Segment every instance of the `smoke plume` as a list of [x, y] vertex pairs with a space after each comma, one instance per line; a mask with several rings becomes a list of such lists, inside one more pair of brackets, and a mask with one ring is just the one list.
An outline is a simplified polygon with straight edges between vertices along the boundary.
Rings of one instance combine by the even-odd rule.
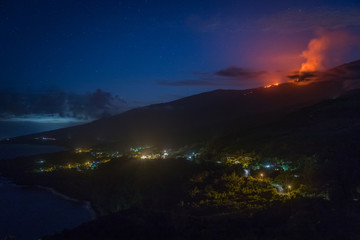
[[307, 60], [301, 65], [300, 73], [309, 72], [322, 71], [331, 66], [337, 65], [342, 63], [344, 55], [348, 49], [351, 41], [351, 38], [349, 34], [345, 32], [335, 31], [337, 32], [327, 32], [322, 30], [317, 32], [317, 37], [313, 39], [309, 42], [307, 50], [302, 52], [301, 56]]

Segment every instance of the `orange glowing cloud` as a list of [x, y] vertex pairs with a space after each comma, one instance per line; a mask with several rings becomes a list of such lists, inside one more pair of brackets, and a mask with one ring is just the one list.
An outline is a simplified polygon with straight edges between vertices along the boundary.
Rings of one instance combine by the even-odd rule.
[[342, 56], [345, 51], [350, 40], [350, 36], [345, 32], [338, 32], [340, 31], [332, 32], [318, 31], [317, 33], [318, 37], [313, 39], [309, 42], [307, 50], [302, 52], [301, 56], [307, 60], [301, 65], [300, 73], [309, 72], [322, 71], [334, 64], [339, 64], [342, 60]]
[[305, 58], [306, 62], [302, 64], [300, 71], [301, 72], [313, 72], [319, 70], [323, 70], [324, 68], [322, 64], [324, 59], [325, 52], [328, 48], [330, 41], [329, 37], [326, 35], [319, 38], [312, 39], [308, 45], [308, 49], [302, 52], [301, 56]]

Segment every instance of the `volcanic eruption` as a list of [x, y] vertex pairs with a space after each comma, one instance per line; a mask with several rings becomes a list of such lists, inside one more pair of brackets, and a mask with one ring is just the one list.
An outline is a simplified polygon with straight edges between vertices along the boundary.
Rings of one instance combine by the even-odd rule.
[[318, 31], [317, 33], [318, 37], [311, 40], [308, 45], [307, 49], [302, 52], [300, 56], [306, 59], [306, 60], [301, 66], [300, 70], [295, 72], [288, 77], [295, 82], [300, 83], [310, 82], [318, 79], [319, 74], [326, 69], [326, 67], [340, 63], [342, 61], [343, 55], [347, 48], [346, 46], [350, 39], [350, 35], [345, 32], [332, 32]]

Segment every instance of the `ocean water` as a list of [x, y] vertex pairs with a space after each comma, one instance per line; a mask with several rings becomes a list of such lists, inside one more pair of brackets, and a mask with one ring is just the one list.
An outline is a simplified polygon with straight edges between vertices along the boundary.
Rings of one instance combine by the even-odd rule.
[[53, 152], [64, 151], [65, 149], [64, 147], [54, 146], [35, 145], [23, 144], [0, 144], [0, 161], [3, 159], [9, 159], [24, 156], [28, 156], [40, 154], [45, 153], [49, 153]]
[[[79, 122], [46, 122], [20, 121], [0, 121], [0, 140], [5, 138], [9, 138], [19, 136], [52, 130], [62, 128], [73, 126], [79, 124]], [[23, 156], [36, 155], [36, 154], [53, 152], [60, 151], [64, 150], [64, 148], [53, 146], [30, 145], [22, 144], [12, 145], [0, 144], [0, 160], [5, 159]]]
[[3, 239], [7, 236], [13, 236], [18, 240], [34, 240], [46, 235], [57, 233], [65, 229], [70, 229], [76, 227], [82, 223], [94, 219], [94, 212], [84, 203], [67, 199], [55, 194], [48, 190], [35, 187], [23, 187], [12, 184], [5, 179], [0, 179], [0, 239]]
[[0, 121], [0, 139], [8, 138], [13, 137], [25, 135], [35, 133], [46, 131], [73, 126], [79, 124], [79, 122], [43, 122], [21, 121]]
[[[18, 186], [13, 184], [6, 179], [0, 177], [0, 238], [1, 240], [10, 235], [14, 236], [16, 240], [30, 240], [37, 239], [45, 235], [57, 233], [65, 229], [70, 229], [94, 218], [94, 213], [89, 205], [54, 193], [53, 191], [37, 187], [32, 187]], [[55, 124], [23, 122], [0, 122], [0, 138], [11, 137], [70, 126], [72, 124]], [[29, 145], [23, 144], [0, 144], [0, 161], [3, 159], [10, 159], [15, 157], [60, 151], [65, 148], [54, 146]]]

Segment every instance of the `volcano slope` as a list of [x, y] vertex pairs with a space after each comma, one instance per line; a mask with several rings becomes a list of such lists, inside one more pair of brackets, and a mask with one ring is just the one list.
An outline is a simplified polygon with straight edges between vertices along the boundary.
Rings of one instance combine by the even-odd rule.
[[188, 97], [167, 103], [157, 104], [135, 109], [109, 118], [99, 120], [83, 125], [47, 132], [14, 138], [9, 141], [16, 143], [23, 142], [30, 143], [39, 141], [34, 138], [40, 139], [44, 137], [57, 139], [53, 144], [75, 147], [102, 144], [112, 144], [127, 147], [137, 144], [164, 145], [191, 143], [201, 141], [213, 136], [225, 134], [235, 130], [240, 132], [251, 127], [255, 127], [277, 119], [287, 114], [325, 99], [329, 99], [339, 96], [346, 90], [342, 81], [331, 80], [315, 82], [304, 85], [299, 85], [292, 83], [286, 83], [268, 88], [259, 88], [244, 90], [217, 90]]

